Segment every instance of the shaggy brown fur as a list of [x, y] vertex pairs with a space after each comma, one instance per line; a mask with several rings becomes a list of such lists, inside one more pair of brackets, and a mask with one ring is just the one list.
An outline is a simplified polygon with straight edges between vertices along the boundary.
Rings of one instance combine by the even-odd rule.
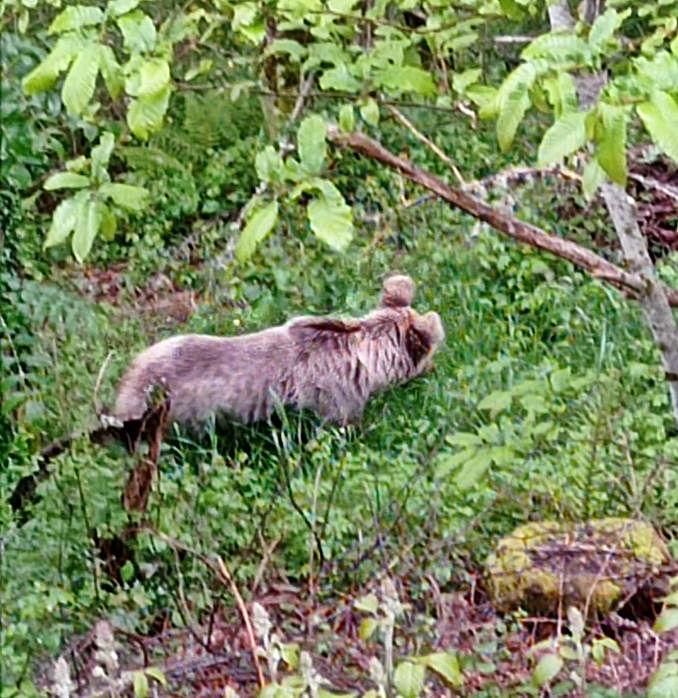
[[215, 414], [222, 413], [244, 422], [267, 419], [279, 404], [311, 409], [327, 420], [344, 424], [359, 420], [369, 397], [376, 392], [418, 376], [430, 367], [432, 356], [445, 337], [439, 314], [432, 312], [420, 315], [410, 307], [414, 294], [414, 283], [408, 276], [393, 276], [385, 281], [380, 306], [364, 318], [344, 320], [325, 317], [298, 317], [281, 326], [238, 337], [221, 338], [203, 335], [182, 335], [163, 340], [138, 355], [123, 377], [118, 390], [114, 416], [123, 422], [141, 417], [146, 409], [149, 390], [155, 385], [162, 385], [170, 395], [170, 420], [191, 423], [200, 422]]

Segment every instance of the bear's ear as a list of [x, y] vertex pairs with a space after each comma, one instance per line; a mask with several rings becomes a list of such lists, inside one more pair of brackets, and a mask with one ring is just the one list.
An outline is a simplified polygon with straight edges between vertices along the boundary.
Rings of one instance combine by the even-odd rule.
[[333, 339], [360, 331], [360, 322], [353, 320], [344, 320], [328, 317], [315, 317], [311, 316], [307, 317], [302, 316], [292, 320], [288, 323], [287, 328], [290, 334], [294, 340], [304, 342], [318, 342], [329, 341]]
[[407, 307], [411, 305], [415, 294], [415, 285], [411, 277], [404, 275], [393, 275], [384, 280], [380, 305], [382, 307]]

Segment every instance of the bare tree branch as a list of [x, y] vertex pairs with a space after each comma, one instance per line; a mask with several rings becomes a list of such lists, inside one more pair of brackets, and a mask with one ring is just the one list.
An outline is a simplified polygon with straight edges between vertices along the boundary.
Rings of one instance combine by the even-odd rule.
[[[613, 285], [633, 298], [638, 298], [645, 290], [645, 282], [638, 275], [627, 272], [589, 250], [571, 241], [549, 234], [537, 227], [519, 220], [464, 191], [451, 187], [430, 173], [417, 167], [407, 160], [393, 154], [376, 141], [361, 133], [344, 134], [331, 125], [328, 129], [328, 137], [338, 145], [350, 148], [356, 152], [378, 161], [400, 172], [408, 178], [433, 192], [441, 198], [510, 237], [529, 246], [546, 251], [558, 257], [569, 261], [590, 274]], [[663, 288], [672, 306], [678, 307], [678, 291]]]

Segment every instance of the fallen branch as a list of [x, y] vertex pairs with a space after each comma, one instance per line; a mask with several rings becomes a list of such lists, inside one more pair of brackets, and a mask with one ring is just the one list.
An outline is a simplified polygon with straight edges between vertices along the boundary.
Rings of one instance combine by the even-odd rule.
[[[378, 142], [361, 133], [342, 133], [334, 126], [329, 126], [328, 137], [336, 144], [348, 148], [388, 166], [433, 192], [441, 198], [517, 241], [547, 252], [572, 263], [597, 278], [604, 280], [631, 297], [637, 299], [645, 292], [644, 280], [638, 275], [629, 273], [595, 253], [571, 241], [547, 233], [536, 226], [519, 220], [507, 213], [488, 204], [469, 193], [450, 186], [428, 172], [417, 167], [407, 160], [393, 154]], [[678, 290], [664, 288], [671, 306], [678, 307]]]

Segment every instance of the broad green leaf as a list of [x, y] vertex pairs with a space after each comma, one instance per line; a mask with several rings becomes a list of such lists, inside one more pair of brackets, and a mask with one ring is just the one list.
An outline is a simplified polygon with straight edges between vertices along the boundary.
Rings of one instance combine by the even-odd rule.
[[277, 220], [278, 214], [278, 201], [274, 200], [257, 210], [250, 217], [238, 240], [235, 250], [236, 259], [241, 263], [247, 261], [253, 254], [257, 246], [270, 232], [273, 228]]
[[564, 663], [561, 657], [555, 654], [546, 654], [541, 657], [535, 668], [532, 678], [533, 684], [538, 687], [543, 687], [552, 681], [562, 669]]
[[358, 633], [359, 638], [365, 642], [371, 637], [378, 626], [378, 622], [375, 618], [371, 617], [367, 617], [362, 619], [359, 626]]
[[239, 32], [251, 42], [255, 44], [259, 44], [266, 34], [266, 27], [263, 19], [259, 14], [257, 4], [253, 2], [242, 2], [237, 4], [233, 8], [233, 16], [231, 24], [233, 31]]
[[650, 100], [636, 105], [636, 109], [645, 127], [654, 141], [669, 157], [678, 163], [678, 104], [668, 93], [660, 91], [653, 91]]
[[656, 633], [662, 633], [671, 631], [678, 627], [678, 607], [665, 607], [657, 618], [653, 628]]
[[117, 228], [117, 219], [115, 215], [107, 205], [102, 202], [100, 206], [101, 214], [101, 219], [100, 234], [104, 240], [109, 241], [114, 239]]
[[91, 149], [91, 157], [92, 173], [93, 177], [100, 181], [107, 177], [107, 168], [114, 146], [114, 136], [111, 132], [106, 132], [101, 135], [99, 144]]
[[303, 120], [298, 128], [297, 139], [298, 151], [302, 165], [309, 174], [319, 174], [322, 169], [326, 155], [326, 125], [324, 119], [318, 115], [310, 115]]
[[511, 405], [512, 396], [509, 391], [494, 391], [485, 397], [478, 405], [478, 409], [485, 410], [489, 410], [496, 414], [497, 413], [502, 411]]
[[336, 251], [344, 251], [353, 237], [352, 209], [345, 203], [342, 195], [331, 182], [325, 181], [320, 195], [316, 198], [309, 202], [307, 209], [308, 216], [311, 228], [317, 237]]
[[543, 167], [555, 163], [562, 162], [563, 158], [578, 150], [584, 146], [587, 140], [585, 124], [588, 112], [571, 112], [563, 115], [547, 130], [542, 139], [538, 152], [538, 166]]
[[498, 114], [496, 128], [498, 140], [502, 150], [507, 151], [511, 145], [518, 127], [527, 109], [530, 105], [529, 91], [537, 76], [537, 71], [531, 63], [523, 63], [508, 75], [499, 89], [497, 96]]
[[150, 17], [140, 10], [135, 10], [124, 15], [117, 17], [116, 21], [123, 35], [124, 45], [127, 51], [131, 53], [143, 53], [152, 51], [155, 46], [157, 35], [155, 27]]
[[492, 462], [492, 454], [491, 449], [482, 449], [463, 464], [454, 478], [454, 482], [461, 491], [469, 489], [479, 482], [488, 469]]
[[164, 672], [158, 667], [151, 666], [145, 668], [144, 671], [145, 673], [163, 686], [167, 686], [167, 680]]
[[52, 34], [79, 29], [86, 26], [96, 25], [101, 23], [104, 17], [104, 13], [98, 7], [78, 5], [73, 5], [65, 9], [55, 17], [48, 29], [48, 34]]
[[388, 91], [396, 93], [409, 92], [414, 92], [426, 96], [430, 96], [436, 93], [436, 89], [435, 84], [429, 72], [413, 66], [394, 66], [379, 72], [375, 77], [379, 84]]
[[71, 172], [59, 172], [48, 177], [43, 186], [45, 190], [49, 191], [61, 189], [80, 189], [89, 186], [90, 182], [89, 178], [85, 176]]
[[344, 104], [341, 108], [339, 114], [339, 125], [342, 131], [346, 133], [349, 133], [353, 131], [355, 127], [355, 119], [353, 106], [350, 104]]
[[590, 201], [593, 197], [601, 184], [605, 181], [606, 177], [605, 172], [594, 157], [584, 167], [582, 179], [582, 188], [585, 198]]
[[141, 0], [109, 0], [106, 9], [106, 14], [116, 17], [127, 13], [139, 6]]
[[205, 74], [209, 72], [213, 65], [213, 59], [201, 59], [197, 66], [195, 65], [188, 69], [184, 76], [185, 81], [190, 81], [199, 76]]
[[466, 93], [467, 88], [476, 83], [480, 77], [482, 73], [481, 69], [472, 68], [474, 69], [468, 69], [460, 73], [453, 74], [453, 88], [462, 95]]
[[379, 604], [377, 596], [373, 593], [370, 593], [356, 600], [354, 604], [355, 609], [367, 613], [376, 614]]
[[566, 112], [577, 111], [578, 107], [578, 102], [574, 80], [568, 72], [564, 71], [559, 71], [556, 76], [543, 79], [541, 83], [547, 94], [549, 103], [553, 106], [556, 116], [559, 117]]
[[82, 48], [84, 44], [82, 39], [73, 35], [67, 35], [59, 38], [51, 51], [39, 65], [23, 78], [22, 83], [23, 90], [28, 94], [34, 94], [49, 89], [55, 82], [61, 72], [65, 71]]
[[289, 669], [296, 670], [299, 665], [300, 655], [300, 646], [296, 643], [285, 643], [280, 646], [280, 651], [281, 657]]
[[425, 667], [415, 663], [406, 661], [399, 664], [394, 673], [393, 678], [393, 682], [398, 692], [402, 698], [418, 698], [423, 688], [425, 673]]
[[478, 42], [478, 36], [477, 32], [470, 32], [457, 36], [445, 43], [446, 47], [447, 48], [452, 51], [459, 51], [473, 45]]
[[377, 126], [379, 122], [379, 108], [377, 103], [373, 98], [369, 98], [365, 103], [360, 106], [360, 113], [365, 122], [373, 126]]
[[673, 651], [664, 659], [650, 679], [647, 691], [647, 698], [676, 698], [678, 695], [678, 652]]
[[137, 212], [143, 210], [146, 204], [148, 192], [145, 188], [121, 183], [106, 183], [100, 187], [99, 191], [102, 195], [111, 199], [120, 207]]
[[271, 183], [280, 181], [282, 177], [284, 168], [282, 159], [279, 153], [272, 145], [268, 145], [264, 150], [256, 154], [255, 161], [255, 168], [260, 180]]
[[82, 263], [89, 253], [94, 240], [100, 228], [102, 217], [101, 203], [94, 199], [88, 198], [83, 200], [81, 204], [78, 208], [73, 236], [71, 243], [73, 252], [78, 262]]
[[154, 95], [166, 88], [170, 80], [170, 72], [169, 65], [165, 59], [159, 58], [150, 58], [142, 63], [139, 70], [139, 76], [140, 80], [136, 96], [141, 97], [145, 97]]
[[132, 100], [127, 112], [127, 122], [133, 134], [142, 140], [146, 140], [150, 134], [160, 129], [162, 125], [164, 116], [168, 107], [171, 90], [169, 85], [158, 93]]
[[320, 77], [319, 84], [322, 90], [334, 90], [351, 93], [356, 93], [361, 89], [361, 84], [350, 72], [348, 68], [345, 64], [325, 70]]
[[425, 664], [429, 668], [438, 674], [445, 680], [447, 684], [455, 688], [462, 688], [464, 680], [456, 653], [450, 652], [436, 652], [420, 658]]
[[522, 58], [528, 60], [539, 58], [544, 58], [556, 65], [587, 62], [590, 55], [589, 45], [582, 39], [573, 34], [561, 32], [542, 34], [529, 44], [521, 53]]
[[490, 119], [496, 117], [499, 111], [498, 90], [491, 86], [475, 84], [466, 89], [466, 95], [475, 105], [479, 107], [479, 117], [482, 119]]
[[274, 54], [287, 54], [293, 62], [298, 62], [307, 55], [307, 48], [295, 40], [287, 39], [274, 39], [267, 47], [264, 54], [266, 56]]
[[63, 243], [75, 226], [79, 203], [75, 198], [70, 198], [61, 202], [54, 211], [51, 225], [44, 243], [44, 248], [48, 248]]
[[63, 102], [69, 114], [76, 116], [81, 115], [90, 101], [94, 93], [97, 75], [99, 71], [99, 45], [91, 42], [79, 53], [73, 62], [63, 84], [61, 94]]
[[663, 90], [667, 92], [675, 92], [678, 84], [678, 56], [670, 54], [669, 51], [661, 50], [656, 52], [651, 61], [644, 57], [639, 57], [634, 60], [634, 64], [639, 74], [642, 81], [643, 87], [650, 86], [658, 90]]
[[149, 692], [149, 684], [148, 679], [143, 670], [138, 670], [133, 673], [133, 682], [134, 698], [148, 698]]
[[596, 159], [607, 175], [614, 182], [623, 186], [626, 182], [627, 172], [626, 153], [627, 112], [625, 107], [614, 106], [601, 102], [598, 106], [599, 119], [596, 124]]
[[603, 51], [607, 43], [611, 38], [622, 22], [623, 18], [614, 8], [610, 8], [596, 18], [591, 28], [588, 39], [589, 46], [597, 51]]
[[99, 66], [108, 92], [112, 99], [118, 99], [124, 88], [124, 77], [122, 68], [118, 62], [112, 49], [108, 45], [99, 44]]

